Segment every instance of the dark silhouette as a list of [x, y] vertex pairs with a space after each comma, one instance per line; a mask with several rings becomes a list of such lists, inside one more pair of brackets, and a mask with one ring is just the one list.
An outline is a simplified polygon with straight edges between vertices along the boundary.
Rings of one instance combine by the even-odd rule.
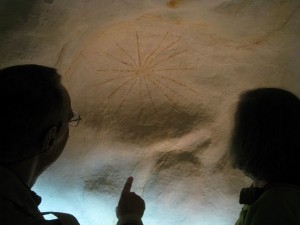
[[[69, 126], [77, 126], [81, 119], [79, 114], [72, 110], [70, 97], [67, 91], [60, 81], [62, 77], [52, 68], [36, 65], [21, 65], [5, 68], [0, 70], [0, 102], [1, 106], [0, 113], [1, 122], [0, 133], [0, 172], [1, 176], [0, 191], [0, 225], [77, 225], [79, 224], [75, 217], [69, 214], [56, 212], [51, 212], [59, 219], [47, 221], [43, 218], [43, 214], [39, 211], [38, 206], [41, 201], [40, 197], [30, 190], [41, 173], [54, 162], [55, 162], [62, 152], [69, 137]], [[141, 218], [145, 209], [144, 201], [137, 195], [131, 191], [131, 186], [134, 178], [129, 178], [125, 184], [117, 209], [118, 225], [138, 225], [142, 224]]]
[[260, 88], [245, 92], [240, 97], [236, 112], [229, 153], [232, 166], [241, 170], [248, 176], [252, 178], [253, 184], [250, 188], [246, 188], [241, 191], [240, 199], [240, 203], [245, 204], [236, 225], [300, 225], [300, 163], [300, 100], [294, 95], [288, 91], [276, 88]]

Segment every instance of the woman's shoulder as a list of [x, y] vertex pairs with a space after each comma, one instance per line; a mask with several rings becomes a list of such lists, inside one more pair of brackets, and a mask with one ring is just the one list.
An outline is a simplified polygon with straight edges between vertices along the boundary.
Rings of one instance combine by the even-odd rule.
[[[259, 203], [262, 203], [266, 201], [290, 202], [290, 203], [295, 202], [300, 199], [300, 186], [298, 186], [290, 184], [282, 184], [278, 183], [280, 184], [271, 184], [264, 192], [258, 200]], [[298, 203], [299, 205], [299, 200]]]
[[255, 203], [248, 207], [247, 217], [246, 221], [252, 221], [248, 224], [266, 224], [283, 225], [287, 224], [292, 225], [300, 225], [300, 187], [292, 185], [281, 184], [277, 184], [267, 189]]

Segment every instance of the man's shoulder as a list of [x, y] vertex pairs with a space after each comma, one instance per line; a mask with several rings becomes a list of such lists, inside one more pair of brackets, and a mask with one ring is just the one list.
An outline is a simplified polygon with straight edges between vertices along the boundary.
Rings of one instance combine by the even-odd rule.
[[15, 207], [13, 203], [2, 198], [0, 198], [0, 224], [3, 225], [25, 225], [23, 224], [30, 225], [61, 225], [60, 221], [58, 220], [54, 220], [48, 221], [44, 220], [42, 216], [40, 217], [34, 217], [19, 209]]

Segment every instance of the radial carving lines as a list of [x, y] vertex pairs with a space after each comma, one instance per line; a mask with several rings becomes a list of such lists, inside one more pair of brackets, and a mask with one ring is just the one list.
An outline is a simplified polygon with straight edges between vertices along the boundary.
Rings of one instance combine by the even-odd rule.
[[[197, 91], [190, 87], [180, 80], [177, 79], [174, 75], [191, 69], [192, 68], [177, 66], [181, 64], [182, 58], [189, 50], [179, 45], [182, 39], [179, 37], [174, 37], [167, 32], [151, 49], [146, 53], [148, 49], [147, 49], [141, 45], [142, 41], [138, 34], [136, 34], [135, 47], [129, 50], [124, 46], [118, 43], [115, 43], [117, 49], [114, 53], [104, 52], [105, 56], [114, 61], [117, 66], [116, 68], [97, 69], [97, 72], [105, 73], [114, 77], [103, 81], [97, 85], [105, 85], [115, 81], [114, 88], [110, 89], [106, 99], [106, 103], [104, 107], [104, 111], [107, 110], [110, 100], [115, 95], [122, 90], [122, 96], [116, 110], [116, 115], [118, 115], [121, 109], [128, 100], [133, 96], [140, 99], [140, 114], [143, 113], [145, 101], [148, 101], [152, 107], [153, 112], [156, 113], [158, 109], [156, 100], [158, 93], [168, 102], [173, 109], [177, 111], [178, 107], [176, 98], [187, 101], [188, 99], [179, 90], [180, 88], [195, 95], [200, 95]], [[133, 95], [134, 90], [140, 96]]]

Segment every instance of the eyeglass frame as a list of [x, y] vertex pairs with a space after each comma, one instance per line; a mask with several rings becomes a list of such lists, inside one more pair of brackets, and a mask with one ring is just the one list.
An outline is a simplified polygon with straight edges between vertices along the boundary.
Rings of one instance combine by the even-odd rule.
[[80, 114], [76, 111], [73, 110], [73, 112], [72, 110], [73, 114], [72, 118], [68, 121], [69, 125], [69, 126], [73, 127], [77, 127], [82, 118], [81, 118]]

